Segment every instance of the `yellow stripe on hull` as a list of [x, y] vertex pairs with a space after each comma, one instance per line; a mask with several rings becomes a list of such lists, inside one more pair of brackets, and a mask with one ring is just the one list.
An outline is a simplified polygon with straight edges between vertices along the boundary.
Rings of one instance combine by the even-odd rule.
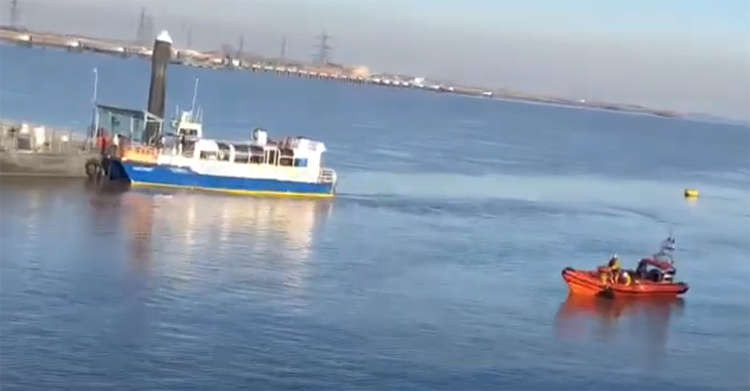
[[307, 193], [285, 192], [268, 191], [246, 190], [210, 188], [191, 186], [186, 186], [167, 184], [154, 183], [131, 181], [131, 186], [140, 187], [170, 188], [175, 189], [180, 189], [197, 190], [209, 192], [216, 192], [230, 194], [252, 196], [282, 197], [303, 198], [333, 198], [335, 193]]

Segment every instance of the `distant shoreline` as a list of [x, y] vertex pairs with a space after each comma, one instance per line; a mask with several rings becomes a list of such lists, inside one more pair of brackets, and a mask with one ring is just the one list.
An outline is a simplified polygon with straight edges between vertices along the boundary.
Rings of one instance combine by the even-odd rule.
[[[187, 66], [215, 69], [235, 69], [256, 72], [270, 72], [285, 76], [333, 80], [359, 84], [369, 84], [394, 88], [424, 89], [432, 92], [518, 102], [555, 105], [563, 107], [593, 109], [626, 113], [636, 113], [666, 118], [676, 118], [748, 126], [746, 121], [700, 114], [690, 115], [671, 110], [661, 110], [633, 104], [625, 104], [597, 101], [577, 100], [555, 97], [463, 86], [451, 83], [422, 81], [410, 76], [382, 74], [376, 75], [358, 73], [358, 69], [335, 64], [318, 65], [293, 62], [281, 63], [277, 60], [257, 57], [238, 59], [216, 51], [204, 52], [188, 49], [173, 48], [174, 52], [172, 62]], [[151, 48], [144, 46], [117, 40], [93, 38], [77, 35], [37, 32], [0, 26], [0, 40], [13, 44], [30, 47], [37, 46], [57, 48], [75, 52], [90, 51], [124, 57], [134, 56], [146, 58], [151, 57]]]

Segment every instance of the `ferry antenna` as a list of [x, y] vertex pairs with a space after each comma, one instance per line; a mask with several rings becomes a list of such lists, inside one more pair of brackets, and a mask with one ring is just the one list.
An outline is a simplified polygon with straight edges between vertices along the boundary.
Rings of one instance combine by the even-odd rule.
[[195, 79], [194, 86], [194, 90], [192, 99], [191, 110], [191, 115], [195, 115], [195, 109], [197, 94], [198, 89], [199, 79], [197, 76]]

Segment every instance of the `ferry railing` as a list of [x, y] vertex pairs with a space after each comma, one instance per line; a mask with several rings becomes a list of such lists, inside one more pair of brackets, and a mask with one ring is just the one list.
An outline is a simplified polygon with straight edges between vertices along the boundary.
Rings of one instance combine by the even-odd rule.
[[335, 170], [328, 168], [322, 168], [319, 175], [319, 182], [328, 184], [329, 183], [335, 183], [337, 178]]

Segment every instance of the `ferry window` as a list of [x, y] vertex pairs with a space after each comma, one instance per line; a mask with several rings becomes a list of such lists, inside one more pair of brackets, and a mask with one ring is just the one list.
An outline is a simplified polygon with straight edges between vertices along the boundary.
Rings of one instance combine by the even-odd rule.
[[194, 152], [195, 142], [191, 142], [183, 140], [182, 146], [181, 147], [183, 156], [192, 158], [194, 156]]
[[216, 144], [219, 147], [218, 160], [225, 161], [229, 161], [230, 155], [230, 148], [228, 144], [222, 143], [220, 142]]
[[276, 165], [276, 161], [277, 151], [275, 150], [270, 150], [269, 149], [268, 154], [267, 164], [274, 165]]
[[197, 136], [197, 130], [193, 129], [191, 129], [181, 128], [178, 133], [186, 137], [190, 137], [193, 138]]
[[280, 149], [280, 154], [279, 165], [284, 166], [292, 166], [293, 164], [293, 151], [289, 149], [282, 149], [281, 151]]
[[131, 126], [129, 134], [131, 139], [136, 140], [143, 140], [144, 136], [145, 129], [145, 125], [144, 121], [140, 118], [132, 118]]
[[146, 127], [143, 116], [143, 112], [112, 107], [99, 106], [97, 109], [99, 118], [97, 134], [105, 134], [111, 136], [115, 134], [126, 135], [135, 142], [144, 142], [144, 133]]
[[264, 155], [265, 157], [264, 151], [262, 147], [251, 146], [250, 151], [251, 156], [250, 157], [250, 163], [259, 164], [261, 164], [265, 162]]
[[217, 152], [213, 151], [201, 151], [200, 156], [201, 159], [208, 160], [216, 160], [217, 158]]
[[307, 167], [308, 160], [305, 158], [296, 158], [298, 159], [294, 159], [294, 166], [297, 167]]
[[249, 147], [246, 145], [234, 145], [235, 151], [234, 163], [248, 163], [249, 161]]
[[237, 163], [248, 163], [249, 159], [249, 155], [245, 153], [240, 152], [236, 152], [234, 162]]

